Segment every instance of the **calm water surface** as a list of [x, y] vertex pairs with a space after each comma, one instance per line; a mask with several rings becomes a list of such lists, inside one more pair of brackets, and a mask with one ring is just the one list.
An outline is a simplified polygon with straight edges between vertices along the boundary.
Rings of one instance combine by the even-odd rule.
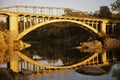
[[[84, 74], [80, 73], [75, 70], [71, 70], [60, 72], [53, 73], [49, 74], [45, 74], [38, 76], [33, 76], [28, 79], [31, 80], [89, 80], [87, 79], [92, 80], [120, 80], [120, 63], [119, 65], [120, 57], [120, 48], [106, 49], [90, 50], [85, 50], [81, 51], [70, 47], [64, 46], [60, 47], [62, 46], [57, 47], [55, 46], [49, 46], [45, 47], [47, 46], [42, 47], [38, 45], [35, 45], [33, 49], [32, 47], [29, 51], [29, 53], [34, 52], [33, 56], [32, 58], [37, 61], [44, 64], [56, 66], [60, 65], [64, 65], [64, 66], [78, 63], [86, 59], [95, 54], [95, 52], [99, 53], [99, 57], [98, 59], [100, 64], [103, 64], [101, 57], [104, 51], [106, 52], [106, 56], [107, 62], [110, 64], [106, 66], [102, 66], [102, 69], [106, 71], [107, 72], [101, 75]], [[31, 55], [25, 54], [29, 56]], [[25, 52], [24, 50], [23, 52]]]
[[[57, 72], [45, 74], [38, 75], [34, 76], [30, 76], [29, 79], [30, 80], [89, 80], [120, 80], [120, 62], [119, 64], [120, 58], [120, 48], [106, 49], [89, 50], [82, 50], [82, 51], [75, 49], [76, 48], [60, 45], [62, 46], [50, 46], [46, 45], [42, 46], [38, 43], [36, 44], [32, 44], [34, 45], [30, 48], [26, 49], [22, 51], [21, 52], [27, 56], [41, 63], [53, 66], [67, 66], [82, 62], [83, 61], [87, 59], [91, 56], [97, 53], [98, 53], [98, 62], [101, 66], [104, 63], [102, 58], [104, 52], [106, 55], [106, 60], [109, 65], [100, 67], [107, 72], [105, 73], [100, 75], [90, 74], [85, 74], [78, 72], [75, 70], [70, 70]], [[2, 63], [1, 62], [0, 67], [7, 67], [6, 63]], [[92, 66], [94, 66], [93, 64]]]

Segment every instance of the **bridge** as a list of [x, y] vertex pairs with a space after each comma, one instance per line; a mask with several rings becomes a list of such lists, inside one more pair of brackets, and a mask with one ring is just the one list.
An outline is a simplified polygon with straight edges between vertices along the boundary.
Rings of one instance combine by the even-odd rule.
[[53, 72], [57, 70], [63, 70], [76, 69], [82, 66], [102, 66], [109, 65], [107, 57], [106, 51], [101, 54], [102, 53], [97, 53], [97, 52], [92, 55], [87, 57], [87, 58], [82, 60], [81, 62], [74, 64], [73, 64], [69, 66], [56, 66], [46, 65], [41, 63], [34, 60], [33, 60], [20, 52], [17, 51], [11, 56], [10, 61], [10, 65], [11, 63], [10, 67], [13, 71], [18, 72], [22, 70], [27, 70], [35, 72], [35, 71], [39, 73], [39, 72], [43, 71], [43, 72], [47, 71], [47, 72], [51, 71], [49, 72], [53, 71]]
[[[32, 31], [38, 28], [48, 24], [55, 23], [63, 22], [65, 23], [69, 22], [70, 23], [74, 23], [80, 25], [80, 27], [90, 32], [95, 34], [96, 35], [101, 36], [106, 35], [110, 28], [113, 33], [115, 29], [120, 23], [120, 21], [118, 21], [107, 19], [89, 18], [77, 17], [67, 16], [65, 10], [70, 8], [51, 7], [33, 6], [11, 6], [13, 7], [9, 7], [1, 8], [0, 11], [0, 17], [5, 17], [6, 19], [7, 25], [8, 23], [9, 28], [8, 28], [13, 38], [13, 41], [17, 41], [19, 40], [27, 34]], [[26, 69], [28, 69], [34, 71], [34, 70], [39, 72], [41, 70], [49, 70], [47, 71], [56, 70], [60, 70], [73, 69], [81, 66], [94, 64], [98, 65], [102, 65], [98, 63], [98, 57], [99, 53], [96, 53], [92, 56], [79, 63], [68, 66], [54, 66], [44, 65], [33, 60], [27, 57], [19, 52], [15, 53], [17, 54], [11, 54], [12, 57], [10, 59], [10, 67], [13, 71], [18, 72], [19, 72], [19, 60], [22, 60], [24, 63], [24, 65], [21, 64], [21, 68]], [[105, 65], [107, 61], [106, 55], [104, 52], [102, 55], [102, 61], [104, 64]], [[71, 10], [74, 12], [80, 12], [80, 11], [72, 9], [69, 10]], [[13, 50], [10, 49], [11, 52], [9, 53], [13, 53]], [[13, 42], [9, 43], [12, 45], [13, 45]]]
[[116, 28], [116, 26], [117, 28], [119, 24], [120, 26], [120, 21], [113, 20], [109, 19], [90, 18], [80, 17], [74, 17], [66, 15], [67, 14], [66, 11], [68, 9], [72, 11], [73, 12], [77, 12], [81, 13], [80, 11], [68, 8], [55, 7], [51, 7], [35, 6], [26, 6], [20, 5], [22, 6], [15, 6], [0, 8], [0, 17], [6, 17], [6, 21], [9, 27], [9, 30], [14, 38], [14, 40], [18, 41], [19, 40], [24, 36], [30, 32], [42, 26], [53, 23], [57, 23], [61, 22], [68, 23], [66, 22], [73, 23], [80, 25], [80, 27], [81, 27], [86, 30], [99, 36], [105, 35], [110, 31], [114, 32]]

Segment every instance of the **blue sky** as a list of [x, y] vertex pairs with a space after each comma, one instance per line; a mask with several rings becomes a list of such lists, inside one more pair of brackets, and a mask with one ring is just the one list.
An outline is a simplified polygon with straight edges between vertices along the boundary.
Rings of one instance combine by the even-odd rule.
[[99, 8], [99, 7], [105, 5], [110, 7], [110, 4], [116, 1], [117, 0], [0, 0], [0, 7], [10, 6], [19, 5], [25, 5], [40, 6], [44, 6], [59, 7], [64, 7], [76, 9], [82, 11], [86, 11], [91, 12], [92, 11], [93, 12], [100, 9]]

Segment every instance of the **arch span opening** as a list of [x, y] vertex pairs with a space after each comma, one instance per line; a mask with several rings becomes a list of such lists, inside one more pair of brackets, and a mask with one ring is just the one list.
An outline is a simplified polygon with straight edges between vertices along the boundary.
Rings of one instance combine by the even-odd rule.
[[64, 20], [60, 19], [62, 20], [53, 20], [45, 22], [40, 23], [33, 26], [25, 30], [18, 35], [15, 39], [15, 40], [19, 40], [20, 39], [30, 32], [38, 28], [51, 23], [62, 22], [67, 22], [74, 23], [82, 26], [80, 26], [80, 27], [88, 31], [88, 32], [92, 32], [97, 35], [100, 35], [97, 33], [99, 33], [96, 29], [86, 24], [79, 21], [71, 20]]

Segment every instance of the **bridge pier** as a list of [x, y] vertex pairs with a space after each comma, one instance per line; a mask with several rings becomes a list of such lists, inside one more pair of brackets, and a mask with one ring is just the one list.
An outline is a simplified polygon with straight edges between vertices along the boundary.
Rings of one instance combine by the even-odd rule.
[[10, 69], [14, 71], [15, 72], [19, 72], [19, 59], [17, 55], [14, 54], [16, 53], [10, 53], [12, 54], [10, 60]]
[[16, 37], [18, 34], [18, 16], [14, 14], [15, 15], [9, 15], [9, 29], [12, 36]]
[[101, 53], [102, 59], [103, 64], [107, 64], [108, 62], [107, 61], [107, 57], [106, 50], [104, 50], [102, 54]]
[[101, 24], [101, 32], [106, 35], [106, 26], [108, 21], [104, 20], [103, 20]]
[[113, 22], [112, 27], [111, 33], [114, 33], [115, 25]]

